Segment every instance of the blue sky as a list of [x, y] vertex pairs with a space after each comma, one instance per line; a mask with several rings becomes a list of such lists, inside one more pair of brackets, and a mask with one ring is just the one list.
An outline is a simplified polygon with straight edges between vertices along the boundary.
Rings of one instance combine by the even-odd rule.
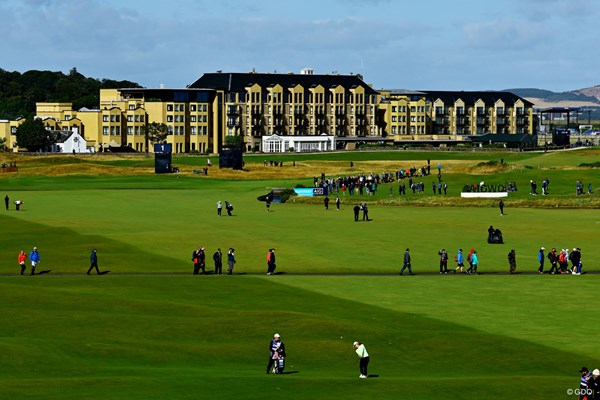
[[575, 90], [600, 84], [599, 72], [600, 0], [437, 0], [421, 1], [389, 0], [195, 0], [126, 0], [0, 0], [0, 68], [8, 71], [47, 70], [68, 72], [72, 67], [89, 77], [133, 81], [147, 87], [185, 87], [206, 72], [221, 70], [228, 72], [298, 72], [305, 67], [313, 68], [316, 73], [361, 73], [374, 88], [426, 90], [495, 90], [530, 87], [559, 91]]

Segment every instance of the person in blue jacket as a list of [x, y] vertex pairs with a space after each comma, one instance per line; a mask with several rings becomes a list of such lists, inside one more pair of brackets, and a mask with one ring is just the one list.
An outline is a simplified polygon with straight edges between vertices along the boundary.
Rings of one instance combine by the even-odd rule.
[[40, 261], [40, 256], [37, 250], [37, 247], [34, 247], [32, 251], [30, 253], [29, 257], [31, 264], [31, 275], [35, 275], [35, 269], [37, 265]]
[[464, 265], [464, 257], [462, 251], [462, 249], [459, 249], [456, 258], [457, 266], [454, 270], [454, 273], [456, 273], [456, 271], [460, 269], [460, 272], [463, 273]]
[[538, 273], [543, 274], [544, 265], [545, 257], [545, 253], [544, 255], [545, 248], [543, 247], [541, 247], [538, 253], [538, 260], [539, 264]]
[[90, 264], [91, 264], [87, 272], [87, 275], [91, 275], [90, 274], [93, 268], [95, 268], [98, 275], [100, 275], [100, 272], [98, 266], [98, 261], [96, 249], [94, 248], [91, 253], [90, 258]]
[[478, 251], [474, 251], [472, 255], [472, 264], [473, 270], [472, 274], [477, 275], [477, 270], [479, 262], [477, 252]]

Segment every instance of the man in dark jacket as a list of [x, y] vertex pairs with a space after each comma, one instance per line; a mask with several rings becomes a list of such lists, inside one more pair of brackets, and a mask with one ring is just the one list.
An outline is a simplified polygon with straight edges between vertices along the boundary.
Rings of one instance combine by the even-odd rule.
[[355, 205], [354, 209], [353, 207], [354, 215], [354, 220], [355, 222], [359, 221], [359, 215], [360, 209], [359, 205]]
[[409, 248], [407, 248], [404, 254], [403, 262], [403, 266], [401, 270], [400, 271], [399, 275], [403, 275], [404, 270], [408, 267], [409, 275], [413, 275], [413, 273], [411, 267], [411, 257], [409, 252]]
[[98, 266], [97, 252], [96, 249], [93, 249], [90, 256], [90, 262], [91, 264], [87, 272], [88, 275], [90, 275], [91, 271], [95, 268], [98, 275], [100, 274], [100, 272]]
[[448, 272], [447, 266], [448, 260], [448, 254], [446, 250], [443, 249], [437, 253], [440, 257], [440, 274], [447, 274]]
[[572, 263], [573, 267], [572, 272], [576, 274], [579, 270], [579, 264], [581, 260], [581, 253], [579, 248], [573, 248], [573, 250], [569, 256], [569, 259]]
[[222, 253], [219, 247], [216, 252], [213, 254], [213, 258], [215, 266], [215, 275], [222, 275]]
[[267, 275], [272, 275], [274, 272], [276, 267], [276, 263], [275, 248], [270, 248], [267, 257], [267, 264], [268, 268]]
[[551, 265], [550, 274], [554, 274], [554, 271], [558, 272], [558, 258], [556, 252], [556, 248], [552, 248], [552, 249], [548, 254], [547, 258], [548, 258]]
[[515, 273], [516, 267], [516, 253], [514, 249], [512, 249], [508, 254], [508, 260], [510, 268], [510, 274]]

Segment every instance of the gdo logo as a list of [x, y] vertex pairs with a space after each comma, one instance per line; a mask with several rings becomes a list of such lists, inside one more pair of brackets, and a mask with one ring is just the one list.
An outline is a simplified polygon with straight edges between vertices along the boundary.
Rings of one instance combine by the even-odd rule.
[[578, 395], [576, 396], [583, 395], [592, 395], [593, 393], [592, 389], [586, 388], [587, 389], [582, 389], [579, 388], [575, 389], [567, 389], [567, 395]]

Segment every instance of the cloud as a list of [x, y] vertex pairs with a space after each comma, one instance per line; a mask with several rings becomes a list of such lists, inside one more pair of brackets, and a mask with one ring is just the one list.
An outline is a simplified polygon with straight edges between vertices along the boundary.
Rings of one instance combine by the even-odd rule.
[[464, 27], [464, 35], [466, 47], [488, 51], [509, 50], [529, 50], [536, 45], [542, 36], [538, 28], [535, 24], [526, 24], [512, 20], [498, 20], [486, 22], [466, 24]]

